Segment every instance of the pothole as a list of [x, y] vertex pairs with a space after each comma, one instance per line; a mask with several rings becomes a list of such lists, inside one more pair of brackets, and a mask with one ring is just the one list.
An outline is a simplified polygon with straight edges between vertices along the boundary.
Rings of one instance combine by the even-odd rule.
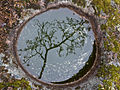
[[86, 13], [80, 8], [73, 5], [67, 4], [59, 4], [55, 5], [51, 5], [46, 9], [41, 10], [41, 11], [23, 23], [20, 27], [17, 32], [17, 35], [14, 40], [14, 54], [18, 64], [27, 75], [36, 81], [42, 84], [48, 85], [59, 86], [73, 85], [79, 83], [85, 79], [89, 77], [89, 75], [93, 73], [95, 68], [97, 65], [97, 61], [99, 56], [98, 54], [100, 46], [99, 46], [101, 41], [99, 37], [98, 36], [97, 30], [99, 30], [99, 28], [95, 20], [95, 17]]

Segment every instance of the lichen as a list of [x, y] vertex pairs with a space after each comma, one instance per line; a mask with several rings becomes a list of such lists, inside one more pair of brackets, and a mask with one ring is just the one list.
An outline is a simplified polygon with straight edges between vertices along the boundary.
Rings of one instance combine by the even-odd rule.
[[[101, 18], [107, 21], [106, 23], [101, 25], [101, 28], [104, 33], [105, 31], [104, 44], [105, 50], [107, 53], [112, 52], [111, 59], [110, 57], [108, 61], [106, 58], [107, 63], [111, 61], [117, 60], [119, 63], [120, 57], [120, 32], [118, 26], [120, 22], [120, 0], [92, 0], [91, 4], [93, 9], [95, 10], [94, 14], [100, 18]], [[7, 0], [1, 0], [0, 3], [0, 27], [3, 27], [1, 28], [0, 29], [0, 53], [5, 53], [8, 47], [6, 47], [6, 43], [5, 43], [9, 30], [9, 28], [12, 28], [18, 24], [18, 18], [16, 17], [21, 17], [21, 12], [23, 8], [33, 8], [29, 6], [31, 5], [29, 4], [31, 3], [34, 9], [34, 7], [38, 6], [38, 5], [37, 1], [39, 0], [23, 0], [23, 2], [14, 0], [10, 0], [6, 1]], [[98, 71], [98, 75], [101, 79], [102, 77], [102, 83], [98, 86], [99, 88], [99, 90], [105, 90], [103, 89], [109, 90], [113, 89], [114, 86], [114, 88], [119, 90], [120, 88], [120, 70], [120, 66], [108, 65], [107, 66], [106, 62], [101, 62], [104, 63], [99, 66], [101, 66]], [[5, 89], [9, 88], [7, 87], [15, 88], [15, 89], [19, 87], [28, 89], [30, 90], [29, 82], [24, 79], [20, 79], [22, 80], [14, 80], [10, 82], [1, 82], [0, 85], [0, 89], [4, 88]], [[86, 3], [86, 0], [72, 0], [74, 3], [80, 6], [85, 7]], [[5, 68], [4, 71], [2, 66], [0, 69], [2, 69], [4, 72], [5, 74]], [[54, 1], [56, 0], [48, 0], [48, 2]], [[7, 62], [7, 58], [5, 58], [5, 62]], [[9, 11], [13, 11], [14, 12], [9, 12]], [[5, 80], [7, 80], [6, 78], [4, 77]], [[24, 86], [23, 84], [24, 81]], [[35, 5], [36, 3], [37, 5]], [[118, 58], [115, 58], [116, 57]], [[29, 86], [26, 86], [27, 85]]]

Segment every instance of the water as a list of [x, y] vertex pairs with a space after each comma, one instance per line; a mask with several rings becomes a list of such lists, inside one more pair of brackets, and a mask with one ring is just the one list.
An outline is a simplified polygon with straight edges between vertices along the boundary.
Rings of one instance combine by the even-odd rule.
[[28, 22], [23, 29], [18, 40], [18, 51], [20, 58], [21, 62], [28, 72], [35, 76], [41, 80], [47, 82], [58, 82], [66, 80], [70, 78], [80, 71], [79, 70], [83, 68], [85, 64], [88, 60], [93, 50], [94, 36], [93, 31], [89, 28], [90, 26], [88, 22], [80, 17], [80, 16], [76, 14], [72, 11], [66, 8], [61, 8], [57, 10], [50, 10], [35, 17]]

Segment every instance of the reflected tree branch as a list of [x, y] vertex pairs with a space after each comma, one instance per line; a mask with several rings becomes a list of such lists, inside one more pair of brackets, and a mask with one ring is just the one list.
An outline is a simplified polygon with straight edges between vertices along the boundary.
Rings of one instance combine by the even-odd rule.
[[29, 56], [23, 56], [27, 59], [24, 59], [24, 63], [22, 64], [25, 64], [27, 62], [33, 57], [37, 55], [37, 53], [34, 54]]
[[37, 49], [35, 49], [36, 53], [40, 55], [43, 60], [45, 60], [45, 59], [42, 55], [42, 53], [38, 52]]

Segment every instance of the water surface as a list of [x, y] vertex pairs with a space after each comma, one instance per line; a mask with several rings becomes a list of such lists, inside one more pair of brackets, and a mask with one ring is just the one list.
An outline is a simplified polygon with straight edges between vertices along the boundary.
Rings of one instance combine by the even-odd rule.
[[50, 10], [35, 17], [28, 22], [23, 29], [18, 40], [18, 51], [22, 65], [26, 68], [27, 71], [41, 80], [47, 82], [58, 82], [66, 80], [70, 78], [80, 71], [79, 70], [83, 68], [85, 64], [88, 60], [93, 50], [94, 37], [93, 32], [90, 28], [90, 24], [72, 11], [66, 8], [61, 8], [57, 10]]

